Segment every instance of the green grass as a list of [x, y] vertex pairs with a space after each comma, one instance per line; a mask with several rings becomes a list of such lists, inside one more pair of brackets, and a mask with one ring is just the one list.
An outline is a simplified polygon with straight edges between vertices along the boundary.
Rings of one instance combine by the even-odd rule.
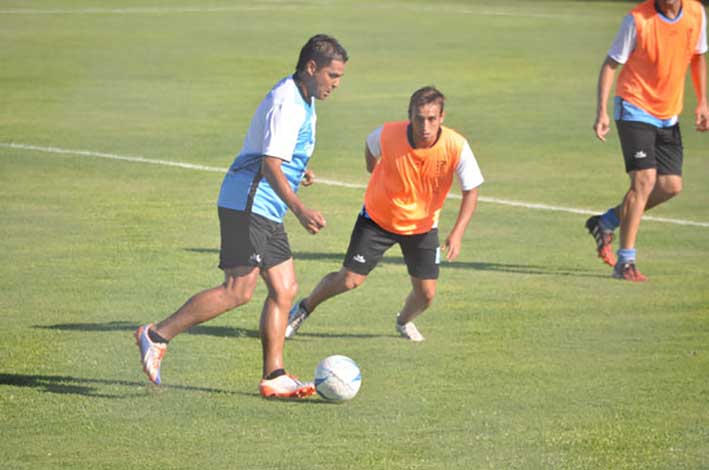
[[[257, 323], [264, 286], [251, 304], [192, 330], [173, 341], [163, 367], [164, 387], [147, 386], [130, 334], [139, 323], [162, 319], [196, 291], [220, 283], [215, 201], [222, 175], [216, 173], [0, 147], [0, 319], [0, 465], [4, 468], [293, 468], [469, 469], [473, 468], [696, 469], [709, 467], [709, 228], [644, 222], [639, 241], [640, 267], [651, 279], [645, 286], [616, 282], [595, 256], [581, 216], [480, 203], [458, 262], [443, 265], [436, 304], [417, 323], [428, 341], [413, 345], [396, 338], [392, 320], [410, 285], [397, 249], [393, 249], [362, 288], [324, 304], [285, 349], [289, 370], [307, 379], [320, 359], [331, 354], [347, 354], [361, 365], [364, 385], [354, 401], [336, 406], [315, 398], [301, 402], [263, 401], [256, 391], [262, 363]], [[483, 196], [599, 210], [618, 202], [627, 183], [615, 134], [602, 146], [592, 135], [596, 73], [629, 3], [625, 2], [316, 2], [181, 2], [164, 3], [84, 1], [0, 1], [0, 142], [86, 150], [227, 167], [239, 147], [252, 113], [269, 86], [292, 70], [300, 45], [315, 31], [336, 35], [352, 55], [340, 90], [319, 106], [318, 146], [311, 166], [323, 178], [365, 184], [362, 148], [366, 134], [383, 121], [404, 118], [409, 94], [418, 87], [433, 82], [449, 96], [446, 123], [467, 135], [486, 177]], [[302, 294], [309, 291], [323, 274], [338, 268], [363, 192], [318, 184], [300, 193], [307, 203], [324, 211], [329, 227], [316, 237], [306, 234], [291, 215], [286, 218]], [[695, 97], [688, 85], [684, 117], [685, 191], [652, 215], [709, 222], [709, 145], [691, 126]], [[451, 200], [443, 212], [442, 232], [451, 228], [459, 201]], [[179, 12], [175, 9], [196, 6], [212, 11]]]

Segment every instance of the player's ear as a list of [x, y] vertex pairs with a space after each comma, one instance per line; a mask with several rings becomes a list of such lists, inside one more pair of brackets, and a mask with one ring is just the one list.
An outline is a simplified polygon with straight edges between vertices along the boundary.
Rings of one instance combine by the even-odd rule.
[[317, 65], [314, 59], [310, 59], [306, 64], [305, 68], [306, 72], [309, 76], [314, 76], [317, 70]]
[[444, 121], [445, 115], [445, 111], [441, 111], [440, 116], [440, 122], [442, 123]]

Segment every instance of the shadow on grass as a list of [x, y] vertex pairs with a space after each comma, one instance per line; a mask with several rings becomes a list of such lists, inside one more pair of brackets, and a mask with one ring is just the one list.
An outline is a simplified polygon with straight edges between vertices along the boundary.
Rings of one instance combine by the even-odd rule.
[[112, 394], [99, 392], [96, 386], [112, 386], [116, 385], [130, 387], [149, 387], [159, 391], [163, 389], [226, 394], [234, 394], [238, 392], [212, 388], [177, 385], [162, 385], [158, 387], [146, 382], [138, 382], [119, 380], [81, 378], [69, 376], [35, 375], [0, 373], [0, 385], [6, 385], [36, 389], [44, 392], [60, 394], [71, 394], [101, 398], [120, 398], [135, 397], [136, 393], [128, 394]]
[[[67, 323], [51, 325], [36, 325], [32, 328], [68, 331], [86, 331], [91, 332], [114, 331], [134, 331], [141, 325], [125, 321], [113, 321], [104, 323]], [[259, 331], [248, 329], [223, 326], [198, 325], [187, 330], [186, 334], [205, 335], [217, 337], [235, 337], [260, 338]]]
[[[100, 332], [121, 331], [133, 332], [140, 326], [135, 323], [124, 321], [114, 321], [102, 323], [66, 323], [50, 325], [34, 325], [33, 328], [40, 329], [67, 331]], [[187, 334], [205, 335], [219, 337], [240, 338], [238, 337], [261, 338], [257, 330], [219, 326], [199, 325], [187, 330]], [[349, 338], [360, 339], [383, 338], [391, 337], [395, 335], [356, 333], [309, 333], [300, 333], [295, 337], [334, 338]]]
[[[156, 386], [149, 383], [120, 380], [96, 379], [91, 379], [68, 376], [36, 375], [0, 373], [0, 385], [6, 385], [34, 389], [47, 393], [66, 395], [78, 395], [97, 398], [119, 399], [130, 398], [144, 395], [143, 392], [115, 394], [103, 393], [97, 390], [97, 386], [116, 386], [148, 388], [152, 391], [157, 392], [164, 390], [174, 390], [232, 395], [240, 395], [252, 398], [263, 399], [259, 393], [231, 391], [221, 389], [180, 385], [164, 385]], [[287, 399], [269, 398], [265, 400], [276, 402], [295, 403], [311, 405], [326, 405], [339, 404], [335, 402], [321, 399]]]
[[293, 338], [288, 340], [289, 341], [310, 337], [315, 338], [347, 338], [362, 339], [385, 338], [394, 338], [399, 336], [392, 334], [378, 334], [356, 333], [313, 333], [303, 332], [299, 331], [297, 335]]
[[[547, 266], [501, 263], [477, 262], [463, 262], [455, 261], [451, 263], [444, 262], [441, 266], [444, 269], [461, 269], [468, 270], [491, 271], [518, 274], [544, 275], [553, 276], [569, 276], [603, 278], [607, 278], [610, 276], [584, 270], [565, 267], [566, 268], [558, 268]], [[339, 266], [342, 262], [345, 254], [341, 253], [293, 252], [293, 258], [297, 260], [332, 261]], [[379, 264], [400, 265], [405, 265], [403, 258], [399, 256], [384, 256]], [[220, 250], [209, 248], [186, 248], [185, 251], [197, 253], [203, 253], [218, 254]]]

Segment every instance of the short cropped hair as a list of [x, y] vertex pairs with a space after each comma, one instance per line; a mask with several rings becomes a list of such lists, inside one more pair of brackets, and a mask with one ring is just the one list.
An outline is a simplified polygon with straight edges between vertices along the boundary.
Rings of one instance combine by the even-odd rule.
[[328, 66], [332, 60], [339, 60], [343, 62], [347, 62], [348, 58], [347, 52], [335, 38], [325, 34], [317, 34], [309, 39], [307, 43], [302, 47], [296, 67], [296, 73], [305, 71], [306, 65], [310, 60], [314, 60], [318, 69], [324, 66]]
[[408, 114], [410, 117], [414, 110], [422, 106], [432, 103], [438, 104], [441, 112], [443, 112], [445, 103], [445, 95], [433, 86], [426, 86], [419, 89], [412, 94], [409, 105]]

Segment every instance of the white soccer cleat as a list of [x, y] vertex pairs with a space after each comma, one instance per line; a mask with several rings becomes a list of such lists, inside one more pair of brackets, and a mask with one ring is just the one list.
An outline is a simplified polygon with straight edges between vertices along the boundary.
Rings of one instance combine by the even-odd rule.
[[161, 383], [160, 370], [161, 361], [167, 349], [167, 344], [153, 342], [148, 335], [148, 331], [152, 324], [144, 325], [139, 327], [134, 334], [135, 339], [140, 351], [141, 361], [145, 373], [152, 382], [159, 385]]
[[294, 376], [285, 374], [270, 380], [262, 379], [259, 385], [259, 391], [262, 397], [267, 398], [285, 398], [289, 399], [298, 398], [303, 398], [316, 394], [315, 385], [311, 382], [303, 383]]
[[403, 338], [416, 342], [420, 342], [425, 340], [424, 336], [420, 333], [416, 327], [413, 322], [408, 322], [402, 325], [398, 321], [398, 316], [397, 314], [396, 329]]

